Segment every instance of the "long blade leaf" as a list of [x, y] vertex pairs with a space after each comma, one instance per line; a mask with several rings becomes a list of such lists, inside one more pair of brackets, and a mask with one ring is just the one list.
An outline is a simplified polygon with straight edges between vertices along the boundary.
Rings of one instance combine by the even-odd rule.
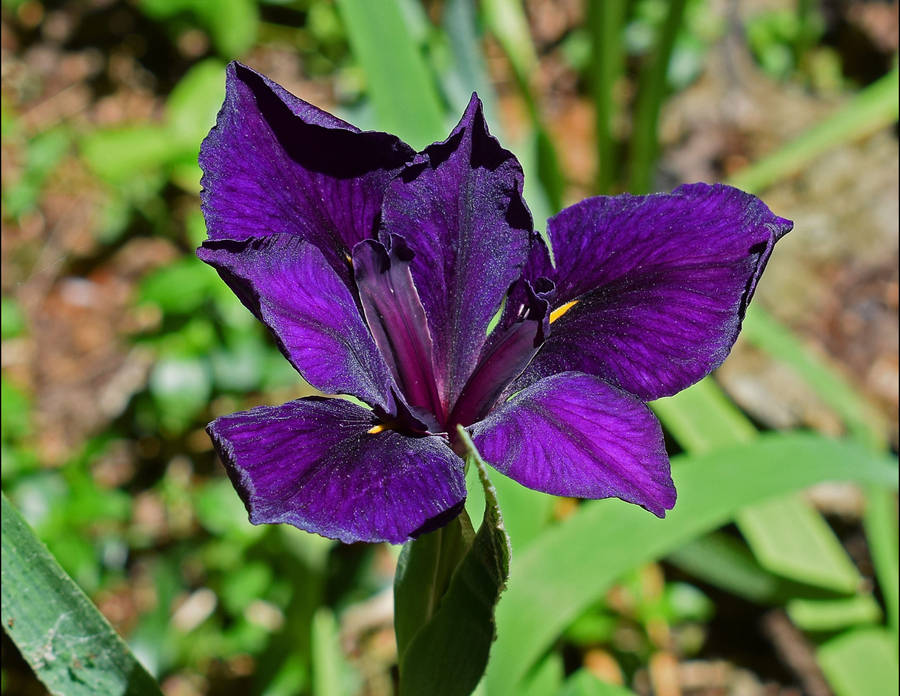
[[0, 494], [2, 502], [2, 567], [0, 571], [3, 627], [33, 670], [51, 693], [69, 696], [93, 696], [97, 694], [137, 696], [160, 696], [161, 692], [157, 684], [136, 659], [123, 641], [84, 593], [63, 570], [4, 495]]
[[498, 610], [498, 640], [487, 675], [490, 696], [514, 694], [518, 682], [565, 626], [595, 601], [629, 568], [668, 554], [686, 542], [729, 522], [741, 507], [795, 491], [824, 480], [862, 481], [897, 487], [895, 461], [851, 443], [798, 433], [761, 436], [747, 444], [702, 455], [684, 455], [674, 458], [674, 472], [680, 501], [664, 522], [638, 508], [613, 500], [586, 503], [571, 517], [546, 532], [513, 560], [510, 587]]

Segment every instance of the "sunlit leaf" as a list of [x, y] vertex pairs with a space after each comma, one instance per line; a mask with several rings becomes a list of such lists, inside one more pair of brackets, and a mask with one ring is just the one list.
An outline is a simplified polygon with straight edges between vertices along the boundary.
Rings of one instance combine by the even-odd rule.
[[86, 596], [63, 571], [4, 496], [0, 495], [2, 508], [2, 626], [34, 671], [52, 693], [73, 696], [103, 694], [127, 696], [161, 695], [159, 687], [131, 653], [125, 644]]

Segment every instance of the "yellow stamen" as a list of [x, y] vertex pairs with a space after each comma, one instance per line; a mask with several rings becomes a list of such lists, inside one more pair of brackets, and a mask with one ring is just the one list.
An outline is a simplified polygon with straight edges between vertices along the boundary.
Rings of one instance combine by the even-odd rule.
[[550, 315], [549, 322], [552, 323], [558, 319], [571, 309], [574, 305], [578, 303], [578, 300], [572, 300], [552, 311]]
[[383, 425], [384, 424], [380, 424], [373, 427], [367, 431], [367, 434], [377, 434], [387, 429], [387, 426]]

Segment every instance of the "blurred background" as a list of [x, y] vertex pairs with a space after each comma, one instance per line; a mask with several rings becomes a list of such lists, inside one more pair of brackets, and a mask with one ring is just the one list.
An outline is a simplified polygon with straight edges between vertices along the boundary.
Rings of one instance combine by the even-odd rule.
[[[684, 181], [729, 181], [761, 196], [776, 213], [795, 220], [795, 231], [778, 245], [734, 354], [703, 388], [715, 407], [706, 424], [739, 433], [802, 428], [896, 452], [898, 400], [898, 283], [897, 2], [849, 0], [338, 0], [2, 0], [2, 488], [59, 561], [95, 602], [171, 696], [206, 694], [392, 694], [396, 671], [390, 589], [398, 547], [345, 546], [286, 527], [252, 527], [202, 428], [214, 417], [259, 404], [276, 404], [310, 393], [253, 318], [193, 252], [206, 235], [199, 207], [198, 147], [222, 102], [226, 61], [238, 58], [303, 98], [360, 126], [395, 132], [416, 148], [445, 136], [477, 89], [494, 133], [524, 162], [527, 198], [539, 230], [548, 215], [590, 194], [667, 190]], [[896, 497], [888, 492], [826, 484], [734, 517], [734, 523], [671, 549], [661, 561], [623, 568], [615, 585], [602, 587], [535, 663], [521, 694], [606, 694], [602, 682], [624, 685], [638, 694], [859, 695], [896, 693], [896, 559]], [[573, 513], [577, 501], [508, 495], [514, 557]], [[4, 633], [1, 674], [3, 694], [42, 694], [44, 690]], [[673, 454], [710, 449], [686, 429], [680, 402], [658, 403]]]

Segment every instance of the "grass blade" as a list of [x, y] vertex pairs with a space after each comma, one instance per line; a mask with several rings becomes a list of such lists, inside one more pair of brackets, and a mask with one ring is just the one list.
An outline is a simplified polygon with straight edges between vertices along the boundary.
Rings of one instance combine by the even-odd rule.
[[63, 570], [4, 495], [0, 494], [2, 505], [2, 625], [33, 670], [51, 693], [69, 696], [93, 696], [97, 694], [140, 696], [160, 696], [161, 692], [157, 684], [136, 659], [123, 641], [82, 591]]
[[818, 661], [836, 696], [890, 696], [898, 694], [898, 672], [897, 645], [887, 631], [872, 628], [855, 630], [841, 635], [824, 644], [817, 652]]
[[417, 150], [446, 135], [445, 114], [432, 76], [419, 49], [407, 30], [402, 10], [396, 0], [382, 0], [376, 3], [365, 0], [338, 0], [338, 6], [345, 23], [352, 50], [368, 81], [368, 93], [372, 101], [380, 129], [398, 135]]
[[613, 128], [617, 110], [615, 92], [624, 70], [624, 50], [622, 44], [623, 28], [627, 5], [626, 0], [607, 0], [588, 4], [588, 22], [591, 38], [591, 85], [595, 108], [595, 122], [597, 161], [595, 184], [596, 192], [600, 194], [609, 194], [615, 183], [619, 165], [618, 150]]
[[900, 624], [900, 570], [898, 570], [898, 545], [897, 498], [890, 490], [868, 487], [867, 492], [864, 526], [877, 578], [884, 600], [888, 622], [896, 638]]
[[898, 70], [897, 67], [887, 75], [861, 91], [835, 113], [772, 154], [737, 172], [727, 182], [750, 193], [758, 193], [777, 182], [799, 172], [818, 156], [839, 145], [860, 139], [896, 122], [898, 117]]
[[549, 529], [513, 560], [510, 586], [498, 609], [498, 640], [487, 675], [490, 696], [514, 695], [519, 681], [565, 627], [596, 600], [628, 569], [670, 553], [681, 545], [728, 522], [742, 506], [787, 494], [823, 480], [852, 480], [897, 486], [895, 461], [854, 444], [809, 434], [762, 435], [748, 444], [703, 455], [674, 457], [674, 471], [680, 501], [664, 522], [640, 509], [614, 500], [589, 502], [560, 524]]

